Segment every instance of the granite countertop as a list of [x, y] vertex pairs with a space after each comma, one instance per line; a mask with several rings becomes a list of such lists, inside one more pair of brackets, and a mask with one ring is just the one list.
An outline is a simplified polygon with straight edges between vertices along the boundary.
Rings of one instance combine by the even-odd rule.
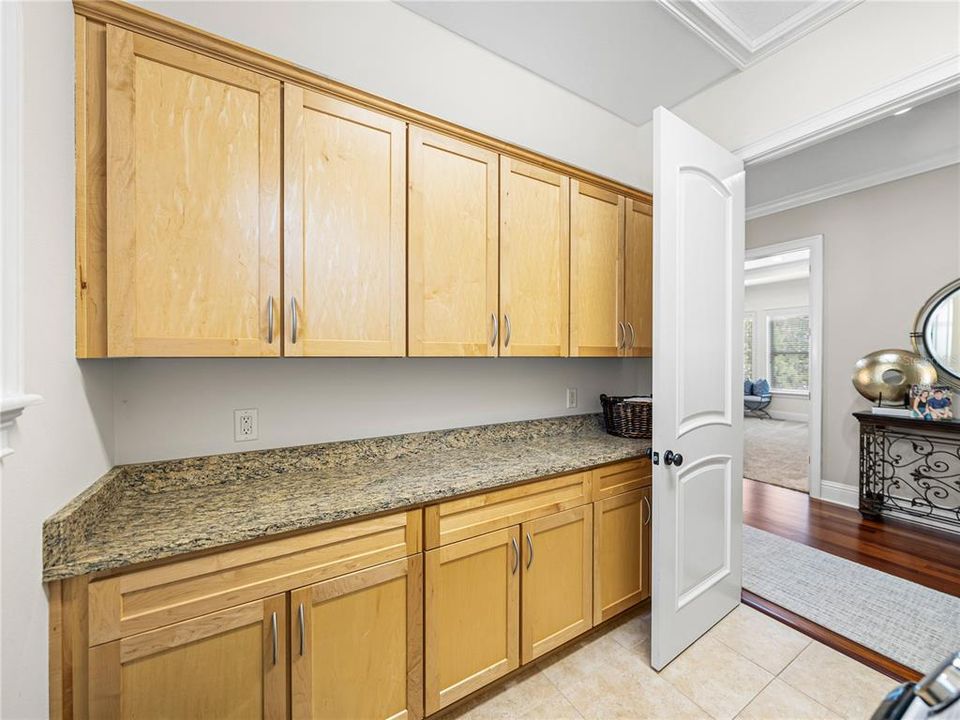
[[599, 415], [583, 415], [207, 457], [115, 467], [43, 524], [43, 580], [48, 581], [135, 564], [393, 510], [417, 507], [451, 497], [639, 456], [649, 447], [649, 442], [606, 435]]

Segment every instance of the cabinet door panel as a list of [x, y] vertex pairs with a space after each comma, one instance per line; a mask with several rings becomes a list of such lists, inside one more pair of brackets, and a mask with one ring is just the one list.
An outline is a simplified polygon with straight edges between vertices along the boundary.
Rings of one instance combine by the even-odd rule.
[[90, 693], [90, 716], [97, 718], [221, 718], [282, 720], [286, 715], [286, 598], [280, 595], [93, 647], [89, 655]]
[[327, 581], [291, 593], [292, 642], [291, 653], [293, 719], [352, 718], [379, 719], [421, 718], [423, 713], [422, 682], [422, 557], [418, 554], [413, 556]]
[[565, 356], [569, 354], [569, 178], [501, 155], [500, 166], [500, 307], [504, 325], [500, 334], [500, 356]]
[[570, 352], [571, 356], [617, 356], [623, 343], [623, 305], [622, 264], [624, 233], [624, 198], [608, 191], [572, 179], [571, 184], [571, 325]]
[[624, 355], [636, 357], [648, 357], [652, 355], [653, 249], [652, 210], [651, 205], [632, 199], [626, 199], [624, 266], [624, 317], [628, 332]]
[[409, 355], [414, 356], [496, 356], [497, 344], [493, 336], [495, 319], [498, 315], [498, 156], [491, 151], [410, 125], [409, 132], [409, 253]]
[[522, 524], [523, 539], [522, 628], [522, 662], [529, 662], [589, 629], [592, 625], [593, 519], [591, 505], [586, 505]]
[[279, 332], [268, 342], [268, 298], [280, 299], [278, 215], [280, 171], [279, 81], [112, 26], [107, 27], [108, 354], [112, 356], [279, 355]]
[[519, 667], [519, 527], [512, 527], [445, 546], [425, 553], [425, 643], [426, 713], [431, 714]]
[[648, 487], [613, 496], [594, 503], [595, 527], [594, 590], [594, 625], [602, 622], [636, 604], [649, 596], [649, 527], [651, 509]]
[[[285, 289], [284, 314], [287, 319], [284, 347], [285, 355], [340, 356], [401, 356], [405, 354], [406, 154], [404, 122], [297, 86], [284, 86], [284, 239]], [[292, 343], [291, 301], [297, 304], [297, 342]]]

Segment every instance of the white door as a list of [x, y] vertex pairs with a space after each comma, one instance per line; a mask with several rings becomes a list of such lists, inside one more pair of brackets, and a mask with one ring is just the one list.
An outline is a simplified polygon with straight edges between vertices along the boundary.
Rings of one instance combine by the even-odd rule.
[[660, 456], [653, 476], [654, 522], [652, 548], [652, 665], [659, 670], [740, 603], [741, 583], [742, 461], [742, 328], [744, 232], [744, 174], [741, 160], [661, 107], [654, 111], [654, 326], [653, 393], [655, 400], [653, 448]]

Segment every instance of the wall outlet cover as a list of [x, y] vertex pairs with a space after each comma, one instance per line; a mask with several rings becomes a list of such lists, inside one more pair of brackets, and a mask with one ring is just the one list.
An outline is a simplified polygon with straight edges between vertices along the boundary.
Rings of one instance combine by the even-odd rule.
[[236, 442], [244, 442], [258, 439], [258, 411], [255, 407], [248, 409], [239, 409], [234, 411], [234, 437]]
[[577, 407], [577, 388], [566, 388], [566, 406], [569, 410]]

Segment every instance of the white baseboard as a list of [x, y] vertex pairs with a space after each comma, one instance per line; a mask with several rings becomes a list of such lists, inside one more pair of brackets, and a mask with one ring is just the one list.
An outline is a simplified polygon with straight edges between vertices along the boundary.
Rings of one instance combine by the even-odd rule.
[[822, 479], [820, 485], [820, 499], [836, 504], [854, 508], [859, 508], [859, 492], [858, 487]]
[[780, 420], [802, 422], [808, 422], [809, 418], [807, 414], [804, 413], [788, 412], [771, 409], [768, 409], [768, 412], [772, 418]]

